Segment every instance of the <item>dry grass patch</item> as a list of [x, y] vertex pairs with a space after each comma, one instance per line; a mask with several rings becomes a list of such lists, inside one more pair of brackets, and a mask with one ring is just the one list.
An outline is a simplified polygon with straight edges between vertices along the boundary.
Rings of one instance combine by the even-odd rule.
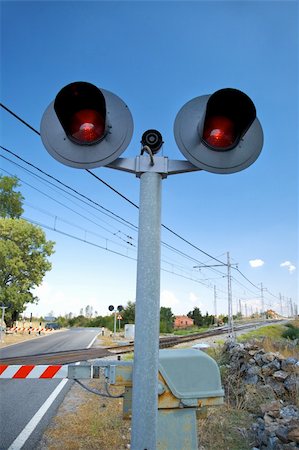
[[248, 450], [252, 449], [250, 427], [253, 421], [253, 416], [246, 411], [235, 409], [227, 405], [213, 407], [208, 409], [207, 418], [198, 420], [199, 428], [199, 442], [202, 450], [213, 450], [217, 449], [226, 450]]
[[[129, 448], [128, 445], [130, 441], [130, 421], [123, 420], [122, 415], [122, 399], [116, 399], [100, 397], [86, 391], [77, 384], [74, 384], [59, 409], [56, 416], [52, 421], [42, 439], [39, 450], [59, 450], [63, 448], [70, 450], [124, 450]], [[94, 389], [104, 391], [103, 383], [98, 380], [85, 381], [85, 384]], [[112, 394], [118, 394], [123, 391], [111, 388]]]

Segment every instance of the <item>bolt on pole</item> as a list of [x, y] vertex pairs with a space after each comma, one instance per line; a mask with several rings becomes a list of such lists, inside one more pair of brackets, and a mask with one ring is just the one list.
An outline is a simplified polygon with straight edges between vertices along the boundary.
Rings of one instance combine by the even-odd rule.
[[133, 377], [132, 414], [132, 450], [156, 450], [157, 440], [158, 394], [159, 335], [160, 320], [160, 277], [161, 215], [161, 187], [162, 177], [160, 173], [145, 172], [140, 177], [140, 194], [139, 227], [137, 269], [136, 303], [135, 310], [135, 341]]

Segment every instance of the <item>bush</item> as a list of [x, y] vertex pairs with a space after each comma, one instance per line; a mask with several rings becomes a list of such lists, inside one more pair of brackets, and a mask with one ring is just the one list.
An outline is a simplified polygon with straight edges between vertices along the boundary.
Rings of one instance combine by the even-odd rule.
[[282, 337], [287, 339], [294, 340], [299, 339], [299, 328], [296, 327], [291, 324], [287, 324], [287, 329], [282, 333]]

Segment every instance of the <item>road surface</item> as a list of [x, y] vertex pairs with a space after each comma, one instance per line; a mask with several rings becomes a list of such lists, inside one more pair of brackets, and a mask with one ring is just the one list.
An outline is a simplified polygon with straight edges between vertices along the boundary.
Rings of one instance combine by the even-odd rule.
[[[0, 379], [0, 450], [34, 450], [42, 435], [74, 381], [63, 380], [5, 379]], [[0, 358], [31, 355], [35, 354], [89, 348], [92, 344], [101, 330], [97, 328], [76, 328], [65, 331], [55, 332], [50, 335], [0, 349]]]

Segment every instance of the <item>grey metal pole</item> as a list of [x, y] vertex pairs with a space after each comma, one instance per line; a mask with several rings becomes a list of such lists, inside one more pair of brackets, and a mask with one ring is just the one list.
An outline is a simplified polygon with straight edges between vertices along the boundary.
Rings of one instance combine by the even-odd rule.
[[116, 311], [114, 311], [114, 338], [116, 335]]
[[137, 277], [135, 314], [135, 340], [133, 376], [132, 413], [132, 427], [131, 446], [132, 450], [156, 450], [157, 441], [158, 375], [159, 351], [160, 283], [161, 202], [161, 185], [162, 177], [160, 173], [146, 172], [140, 175], [140, 196]]
[[2, 310], [1, 321], [1, 328], [0, 333], [1, 339], [0, 337], [0, 342], [4, 342], [2, 335], [3, 331], [4, 323], [4, 319], [5, 309], [8, 307], [2, 306], [1, 305]]

